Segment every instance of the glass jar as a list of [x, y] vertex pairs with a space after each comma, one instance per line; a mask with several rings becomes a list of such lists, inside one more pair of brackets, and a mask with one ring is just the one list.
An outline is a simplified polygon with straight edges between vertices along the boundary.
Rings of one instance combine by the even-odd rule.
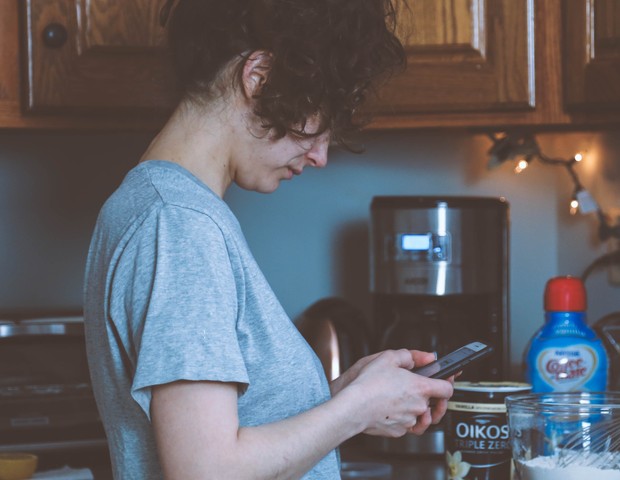
[[556, 392], [509, 396], [506, 400], [513, 459], [520, 480], [620, 480], [620, 392], [582, 392], [560, 393]]

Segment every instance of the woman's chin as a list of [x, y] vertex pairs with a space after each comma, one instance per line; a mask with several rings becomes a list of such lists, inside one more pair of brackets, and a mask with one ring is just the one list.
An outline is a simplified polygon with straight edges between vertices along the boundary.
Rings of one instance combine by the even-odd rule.
[[277, 180], [272, 183], [264, 183], [248, 189], [248, 190], [252, 190], [259, 193], [267, 194], [272, 193], [277, 190], [280, 185], [281, 180]]

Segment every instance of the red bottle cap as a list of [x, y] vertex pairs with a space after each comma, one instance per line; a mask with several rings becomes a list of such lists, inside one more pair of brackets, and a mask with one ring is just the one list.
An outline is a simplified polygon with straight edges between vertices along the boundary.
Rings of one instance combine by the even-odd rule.
[[544, 309], [547, 311], [585, 311], [587, 305], [585, 288], [582, 281], [578, 277], [565, 276], [563, 277], [555, 277], [549, 280], [546, 285], [544, 299]]

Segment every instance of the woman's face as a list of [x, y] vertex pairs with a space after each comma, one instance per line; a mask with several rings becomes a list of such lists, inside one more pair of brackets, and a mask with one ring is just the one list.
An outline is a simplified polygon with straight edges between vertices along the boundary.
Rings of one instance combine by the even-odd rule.
[[[246, 155], [241, 159], [235, 172], [234, 181], [242, 188], [263, 193], [270, 193], [276, 190], [282, 180], [291, 180], [295, 175], [300, 175], [306, 166], [321, 168], [326, 166], [330, 136], [329, 130], [315, 137], [304, 138], [288, 134], [279, 139], [274, 139], [272, 135], [267, 135], [261, 138], [255, 138]], [[311, 119], [307, 123], [305, 132], [314, 132], [318, 127], [318, 120]]]

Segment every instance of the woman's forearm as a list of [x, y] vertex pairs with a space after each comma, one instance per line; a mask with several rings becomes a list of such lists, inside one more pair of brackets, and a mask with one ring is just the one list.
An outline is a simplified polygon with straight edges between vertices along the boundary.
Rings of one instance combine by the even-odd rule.
[[160, 460], [165, 476], [168, 480], [211, 479], [259, 480], [264, 479], [295, 479], [301, 477], [326, 455], [344, 441], [361, 432], [379, 435], [397, 437], [409, 432], [422, 433], [432, 421], [438, 421], [443, 414], [446, 400], [452, 393], [452, 385], [446, 381], [429, 379], [409, 372], [414, 364], [412, 354], [405, 350], [385, 352], [361, 363], [342, 379], [333, 398], [307, 411], [284, 420], [258, 426], [240, 427], [237, 412], [237, 386], [230, 383], [181, 381], [154, 387], [151, 405], [151, 414]]
[[323, 404], [303, 413], [285, 420], [260, 426], [243, 428], [239, 430], [237, 457], [239, 461], [239, 474], [229, 478], [250, 479], [297, 479], [313, 467], [318, 461], [343, 442], [364, 430], [366, 426], [355, 418], [359, 416], [351, 410], [357, 405], [349, 397], [353, 392], [347, 391]]
[[357, 418], [364, 416], [359, 412], [361, 403], [355, 394], [355, 388], [348, 389], [326, 402], [310, 410], [284, 420], [253, 427], [238, 427], [236, 413], [236, 389], [230, 384], [186, 382], [156, 388], [152, 404], [152, 416], [161, 463], [167, 480], [212, 479], [258, 480], [263, 479], [298, 479], [339, 444], [363, 430], [367, 426]]

